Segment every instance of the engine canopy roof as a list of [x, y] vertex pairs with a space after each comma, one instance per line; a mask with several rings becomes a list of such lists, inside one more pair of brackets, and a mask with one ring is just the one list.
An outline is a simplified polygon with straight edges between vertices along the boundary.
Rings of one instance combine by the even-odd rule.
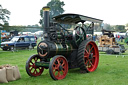
[[63, 15], [59, 15], [52, 18], [53, 20], [54, 21], [60, 23], [67, 23], [68, 24], [73, 23], [77, 24], [75, 23], [83, 22], [87, 21], [95, 23], [100, 23], [100, 24], [104, 21], [102, 20], [90, 17], [77, 14], [61, 14]]

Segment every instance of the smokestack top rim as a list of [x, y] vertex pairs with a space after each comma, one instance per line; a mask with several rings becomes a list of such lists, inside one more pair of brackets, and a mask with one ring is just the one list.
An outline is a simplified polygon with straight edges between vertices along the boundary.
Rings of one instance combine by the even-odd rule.
[[44, 6], [43, 9], [43, 11], [50, 11], [50, 7], [46, 6]]

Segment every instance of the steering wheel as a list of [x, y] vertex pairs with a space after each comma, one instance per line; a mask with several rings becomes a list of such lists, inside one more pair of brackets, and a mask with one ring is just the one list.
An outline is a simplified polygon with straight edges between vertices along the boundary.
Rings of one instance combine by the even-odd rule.
[[74, 29], [73, 34], [73, 39], [77, 47], [78, 45], [79, 47], [80, 42], [81, 43], [84, 39], [85, 41], [86, 35], [85, 31], [83, 27], [78, 26]]
[[94, 25], [93, 21], [88, 27], [88, 28], [93, 29]]

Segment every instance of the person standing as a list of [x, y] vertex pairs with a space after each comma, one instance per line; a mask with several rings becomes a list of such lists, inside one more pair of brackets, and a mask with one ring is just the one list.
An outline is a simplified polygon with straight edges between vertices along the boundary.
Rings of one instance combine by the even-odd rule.
[[120, 35], [118, 33], [118, 43], [120, 40]]

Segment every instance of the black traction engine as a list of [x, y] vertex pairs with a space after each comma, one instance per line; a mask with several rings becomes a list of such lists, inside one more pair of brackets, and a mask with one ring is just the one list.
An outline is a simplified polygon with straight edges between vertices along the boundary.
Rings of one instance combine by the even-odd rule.
[[[87, 34], [89, 34], [92, 36], [93, 36], [94, 28], [94, 23], [102, 23], [102, 20], [97, 19], [81, 15], [75, 14], [64, 14], [57, 16], [53, 17], [51, 21], [49, 17], [50, 9], [49, 7], [43, 7], [43, 20], [42, 27], [44, 32], [43, 36], [43, 40], [38, 44], [37, 49], [37, 54], [30, 56], [30, 57], [26, 63], [26, 72], [27, 72], [29, 76], [39, 76], [43, 73], [44, 69], [49, 69], [50, 76], [55, 80], [59, 80], [65, 78], [67, 73], [68, 73], [68, 69], [76, 68], [80, 68], [81, 70], [81, 72], [91, 72], [95, 71], [98, 65], [99, 59], [99, 52], [96, 44], [92, 39], [92, 37], [86, 38]], [[87, 21], [91, 22], [89, 24], [85, 24], [86, 20]]]

